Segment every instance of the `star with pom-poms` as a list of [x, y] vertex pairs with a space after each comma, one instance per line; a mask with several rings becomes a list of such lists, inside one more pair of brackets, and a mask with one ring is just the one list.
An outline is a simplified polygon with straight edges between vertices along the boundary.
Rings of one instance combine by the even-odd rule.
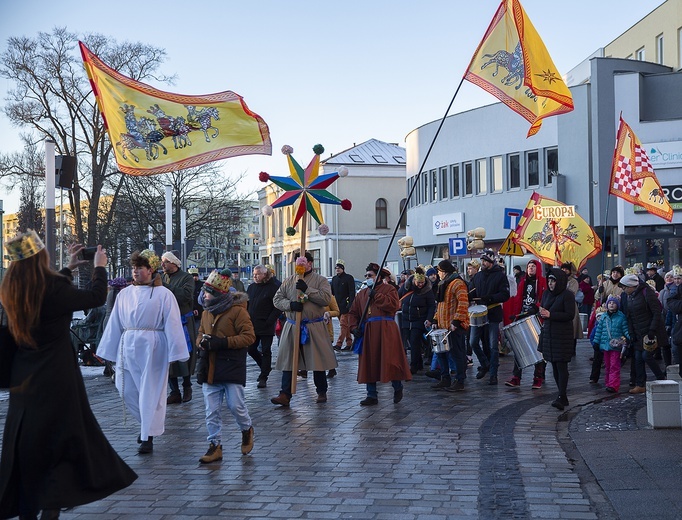
[[263, 210], [264, 214], [271, 213], [272, 209], [295, 204], [293, 227], [297, 224], [306, 211], [322, 226], [324, 223], [320, 204], [331, 204], [340, 205], [345, 210], [350, 210], [353, 204], [347, 199], [342, 200], [325, 190], [340, 177], [346, 176], [348, 172], [346, 168], [342, 168], [338, 171], [319, 176], [320, 156], [325, 149], [319, 144], [313, 148], [315, 155], [307, 167], [303, 169], [292, 156], [293, 149], [286, 145], [281, 150], [287, 156], [291, 177], [279, 177], [271, 176], [265, 172], [258, 174], [261, 182], [272, 182], [286, 191], [270, 206], [265, 206]]

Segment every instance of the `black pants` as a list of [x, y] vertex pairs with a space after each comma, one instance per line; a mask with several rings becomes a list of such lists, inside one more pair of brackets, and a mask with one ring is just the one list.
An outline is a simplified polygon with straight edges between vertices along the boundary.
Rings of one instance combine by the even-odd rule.
[[[258, 380], [267, 379], [270, 372], [271, 372], [272, 358], [272, 353], [271, 348], [273, 341], [273, 335], [257, 335], [255, 341], [248, 349], [248, 353], [258, 365], [261, 371]], [[262, 352], [257, 349], [260, 343]]]
[[568, 366], [568, 362], [552, 362], [553, 375], [558, 388], [559, 393], [559, 397], [567, 398], [567, 388], [569, 376]]

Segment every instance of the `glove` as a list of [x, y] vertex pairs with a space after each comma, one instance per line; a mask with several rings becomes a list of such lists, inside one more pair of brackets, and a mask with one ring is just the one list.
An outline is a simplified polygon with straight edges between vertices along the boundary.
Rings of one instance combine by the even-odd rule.
[[202, 339], [201, 345], [205, 350], [209, 351], [213, 351], [227, 348], [228, 342], [227, 338], [223, 338], [212, 336], [207, 336]]
[[296, 289], [301, 291], [305, 293], [307, 291], [308, 287], [308, 286], [304, 280], [303, 279], [299, 279], [296, 283]]
[[291, 302], [290, 303], [290, 310], [293, 312], [302, 312], [303, 310], [303, 303], [297, 302], [298, 301], [293, 301]]
[[480, 303], [484, 305], [487, 305], [491, 303], [491, 298], [486, 296], [487, 297], [481, 297], [480, 299]]

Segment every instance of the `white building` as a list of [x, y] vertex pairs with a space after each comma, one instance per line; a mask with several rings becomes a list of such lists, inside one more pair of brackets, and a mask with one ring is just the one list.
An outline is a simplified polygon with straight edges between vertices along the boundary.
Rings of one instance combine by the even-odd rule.
[[[679, 53], [669, 52], [671, 66], [632, 59], [606, 57], [621, 49], [641, 48], [647, 42], [674, 40], [682, 33], [682, 0], [669, 0], [627, 32], [632, 39], [628, 44], [623, 36], [596, 53], [592, 59], [573, 70], [571, 88], [575, 109], [568, 114], [545, 119], [539, 133], [527, 140], [528, 122], [500, 102], [448, 117], [423, 171], [419, 169], [440, 121], [430, 122], [410, 132], [406, 138], [408, 191], [417, 183], [408, 204], [409, 231], [418, 250], [428, 250], [434, 258], [449, 257], [449, 238], [463, 238], [467, 230], [477, 227], [486, 228], [486, 247], [499, 248], [534, 191], [576, 207], [578, 213], [594, 227], [600, 237], [605, 237], [606, 265], [662, 261], [667, 266], [681, 262], [679, 237], [682, 229], [682, 147], [682, 73], [673, 71], [679, 66]], [[624, 219], [625, 233], [618, 237], [615, 196], [611, 198], [608, 217], [606, 211], [609, 181], [620, 112], [648, 151], [658, 178], [675, 210], [672, 224], [626, 203]], [[588, 264], [592, 272], [601, 272], [601, 260], [600, 256]], [[651, 21], [665, 20], [664, 26]], [[445, 230], [441, 225], [444, 221], [450, 224]]]

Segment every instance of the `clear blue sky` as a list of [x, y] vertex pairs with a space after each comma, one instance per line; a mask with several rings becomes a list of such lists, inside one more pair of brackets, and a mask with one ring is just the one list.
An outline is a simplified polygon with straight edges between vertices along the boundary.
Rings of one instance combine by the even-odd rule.
[[[178, 75], [175, 85], [152, 84], [159, 89], [186, 94], [202, 94], [231, 90], [243, 96], [251, 109], [263, 117], [270, 127], [274, 155], [233, 158], [222, 162], [225, 175], [247, 172], [246, 192], [260, 188], [258, 173], [263, 170], [275, 175], [288, 175], [286, 161], [279, 148], [290, 143], [299, 162], [308, 164], [314, 143], [324, 144], [326, 157], [372, 138], [403, 145], [405, 136], [416, 127], [441, 118], [499, 3], [495, 0], [420, 0], [364, 1], [351, 0], [318, 2], [289, 0], [190, 2], [185, 0], [93, 2], [89, 0], [0, 0], [0, 51], [5, 51], [8, 36], [30, 36], [62, 26], [78, 34], [97, 32], [121, 41], [140, 41], [165, 48], [168, 60], [160, 67], [163, 73]], [[568, 3], [551, 0], [522, 0], [522, 5], [544, 41], [560, 72], [564, 74], [600, 47], [606, 45], [663, 2], [659, 0], [574, 0]], [[495, 102], [495, 98], [465, 81], [451, 114]], [[18, 131], [0, 114], [0, 152], [19, 150]], [[18, 209], [18, 197], [2, 185], [0, 193], [8, 213]], [[0, 105], [11, 84], [0, 78]]]

